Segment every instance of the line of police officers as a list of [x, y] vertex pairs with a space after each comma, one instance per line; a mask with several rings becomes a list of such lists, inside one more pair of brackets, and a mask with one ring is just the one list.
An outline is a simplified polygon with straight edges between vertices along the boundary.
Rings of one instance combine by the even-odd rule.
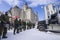
[[[0, 19], [0, 40], [2, 36], [2, 38], [7, 38], [6, 33], [7, 35], [7, 30], [9, 27], [10, 23], [9, 18], [12, 18], [10, 17], [9, 17], [7, 13], [3, 14], [1, 14]], [[20, 25], [21, 27], [21, 20], [20, 18], [18, 22], [18, 20], [17, 17], [14, 21], [14, 27], [13, 34], [15, 34], [16, 30], [18, 34], [19, 32], [19, 28], [18, 30], [19, 26], [21, 29]]]

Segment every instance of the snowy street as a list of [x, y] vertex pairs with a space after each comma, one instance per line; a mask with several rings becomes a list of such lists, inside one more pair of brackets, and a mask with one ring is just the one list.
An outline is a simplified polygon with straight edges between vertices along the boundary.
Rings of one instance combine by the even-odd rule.
[[12, 30], [8, 31], [7, 36], [9, 37], [6, 39], [1, 39], [4, 40], [60, 40], [60, 35], [54, 34], [55, 33], [45, 32], [41, 32], [36, 29], [29, 29], [31, 30], [27, 30], [19, 33], [20, 34], [13, 35], [13, 31]]

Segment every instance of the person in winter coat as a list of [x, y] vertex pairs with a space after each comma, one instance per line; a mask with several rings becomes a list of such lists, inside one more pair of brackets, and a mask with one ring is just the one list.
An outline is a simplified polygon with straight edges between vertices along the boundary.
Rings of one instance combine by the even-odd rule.
[[19, 33], [19, 28], [18, 30], [19, 24], [17, 17], [14, 22], [14, 33], [13, 31], [14, 35], [17, 29], [17, 33]]
[[1, 23], [2, 18], [3, 14], [0, 16], [0, 40], [1, 40], [2, 33], [3, 31], [3, 27]]
[[5, 13], [5, 14], [2, 18], [2, 23], [1, 23], [3, 27], [4, 31], [3, 29], [3, 34], [2, 38], [7, 38], [6, 33], [7, 35], [7, 29], [9, 26], [9, 17], [7, 13]]
[[22, 30], [22, 26], [21, 19], [19, 19], [19, 27], [20, 33]]

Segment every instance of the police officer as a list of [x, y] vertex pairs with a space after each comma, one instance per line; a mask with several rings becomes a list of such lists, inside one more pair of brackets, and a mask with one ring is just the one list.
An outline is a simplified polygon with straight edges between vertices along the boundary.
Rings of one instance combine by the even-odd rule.
[[0, 19], [0, 40], [1, 40], [1, 38], [3, 30], [2, 20], [3, 14], [1, 14]]
[[7, 38], [6, 33], [7, 35], [7, 29], [9, 26], [9, 17], [7, 13], [6, 12], [3, 18], [3, 24], [4, 30], [2, 38]]
[[20, 33], [22, 30], [22, 26], [21, 19], [19, 19], [19, 25]]
[[13, 32], [15, 36], [16, 29], [18, 34], [19, 32], [19, 28], [18, 30], [19, 24], [17, 17], [14, 22], [14, 32]]

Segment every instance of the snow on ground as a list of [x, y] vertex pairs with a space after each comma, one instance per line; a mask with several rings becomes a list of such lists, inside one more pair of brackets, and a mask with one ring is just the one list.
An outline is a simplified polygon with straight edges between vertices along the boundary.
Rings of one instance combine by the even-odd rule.
[[8, 31], [8, 35], [7, 33], [8, 38], [6, 39], [1, 39], [4, 40], [60, 40], [60, 35], [57, 35], [53, 33], [49, 32], [43, 32], [39, 31], [36, 29], [29, 29], [31, 30], [27, 30], [19, 33], [20, 34], [13, 35], [13, 31], [12, 30]]

